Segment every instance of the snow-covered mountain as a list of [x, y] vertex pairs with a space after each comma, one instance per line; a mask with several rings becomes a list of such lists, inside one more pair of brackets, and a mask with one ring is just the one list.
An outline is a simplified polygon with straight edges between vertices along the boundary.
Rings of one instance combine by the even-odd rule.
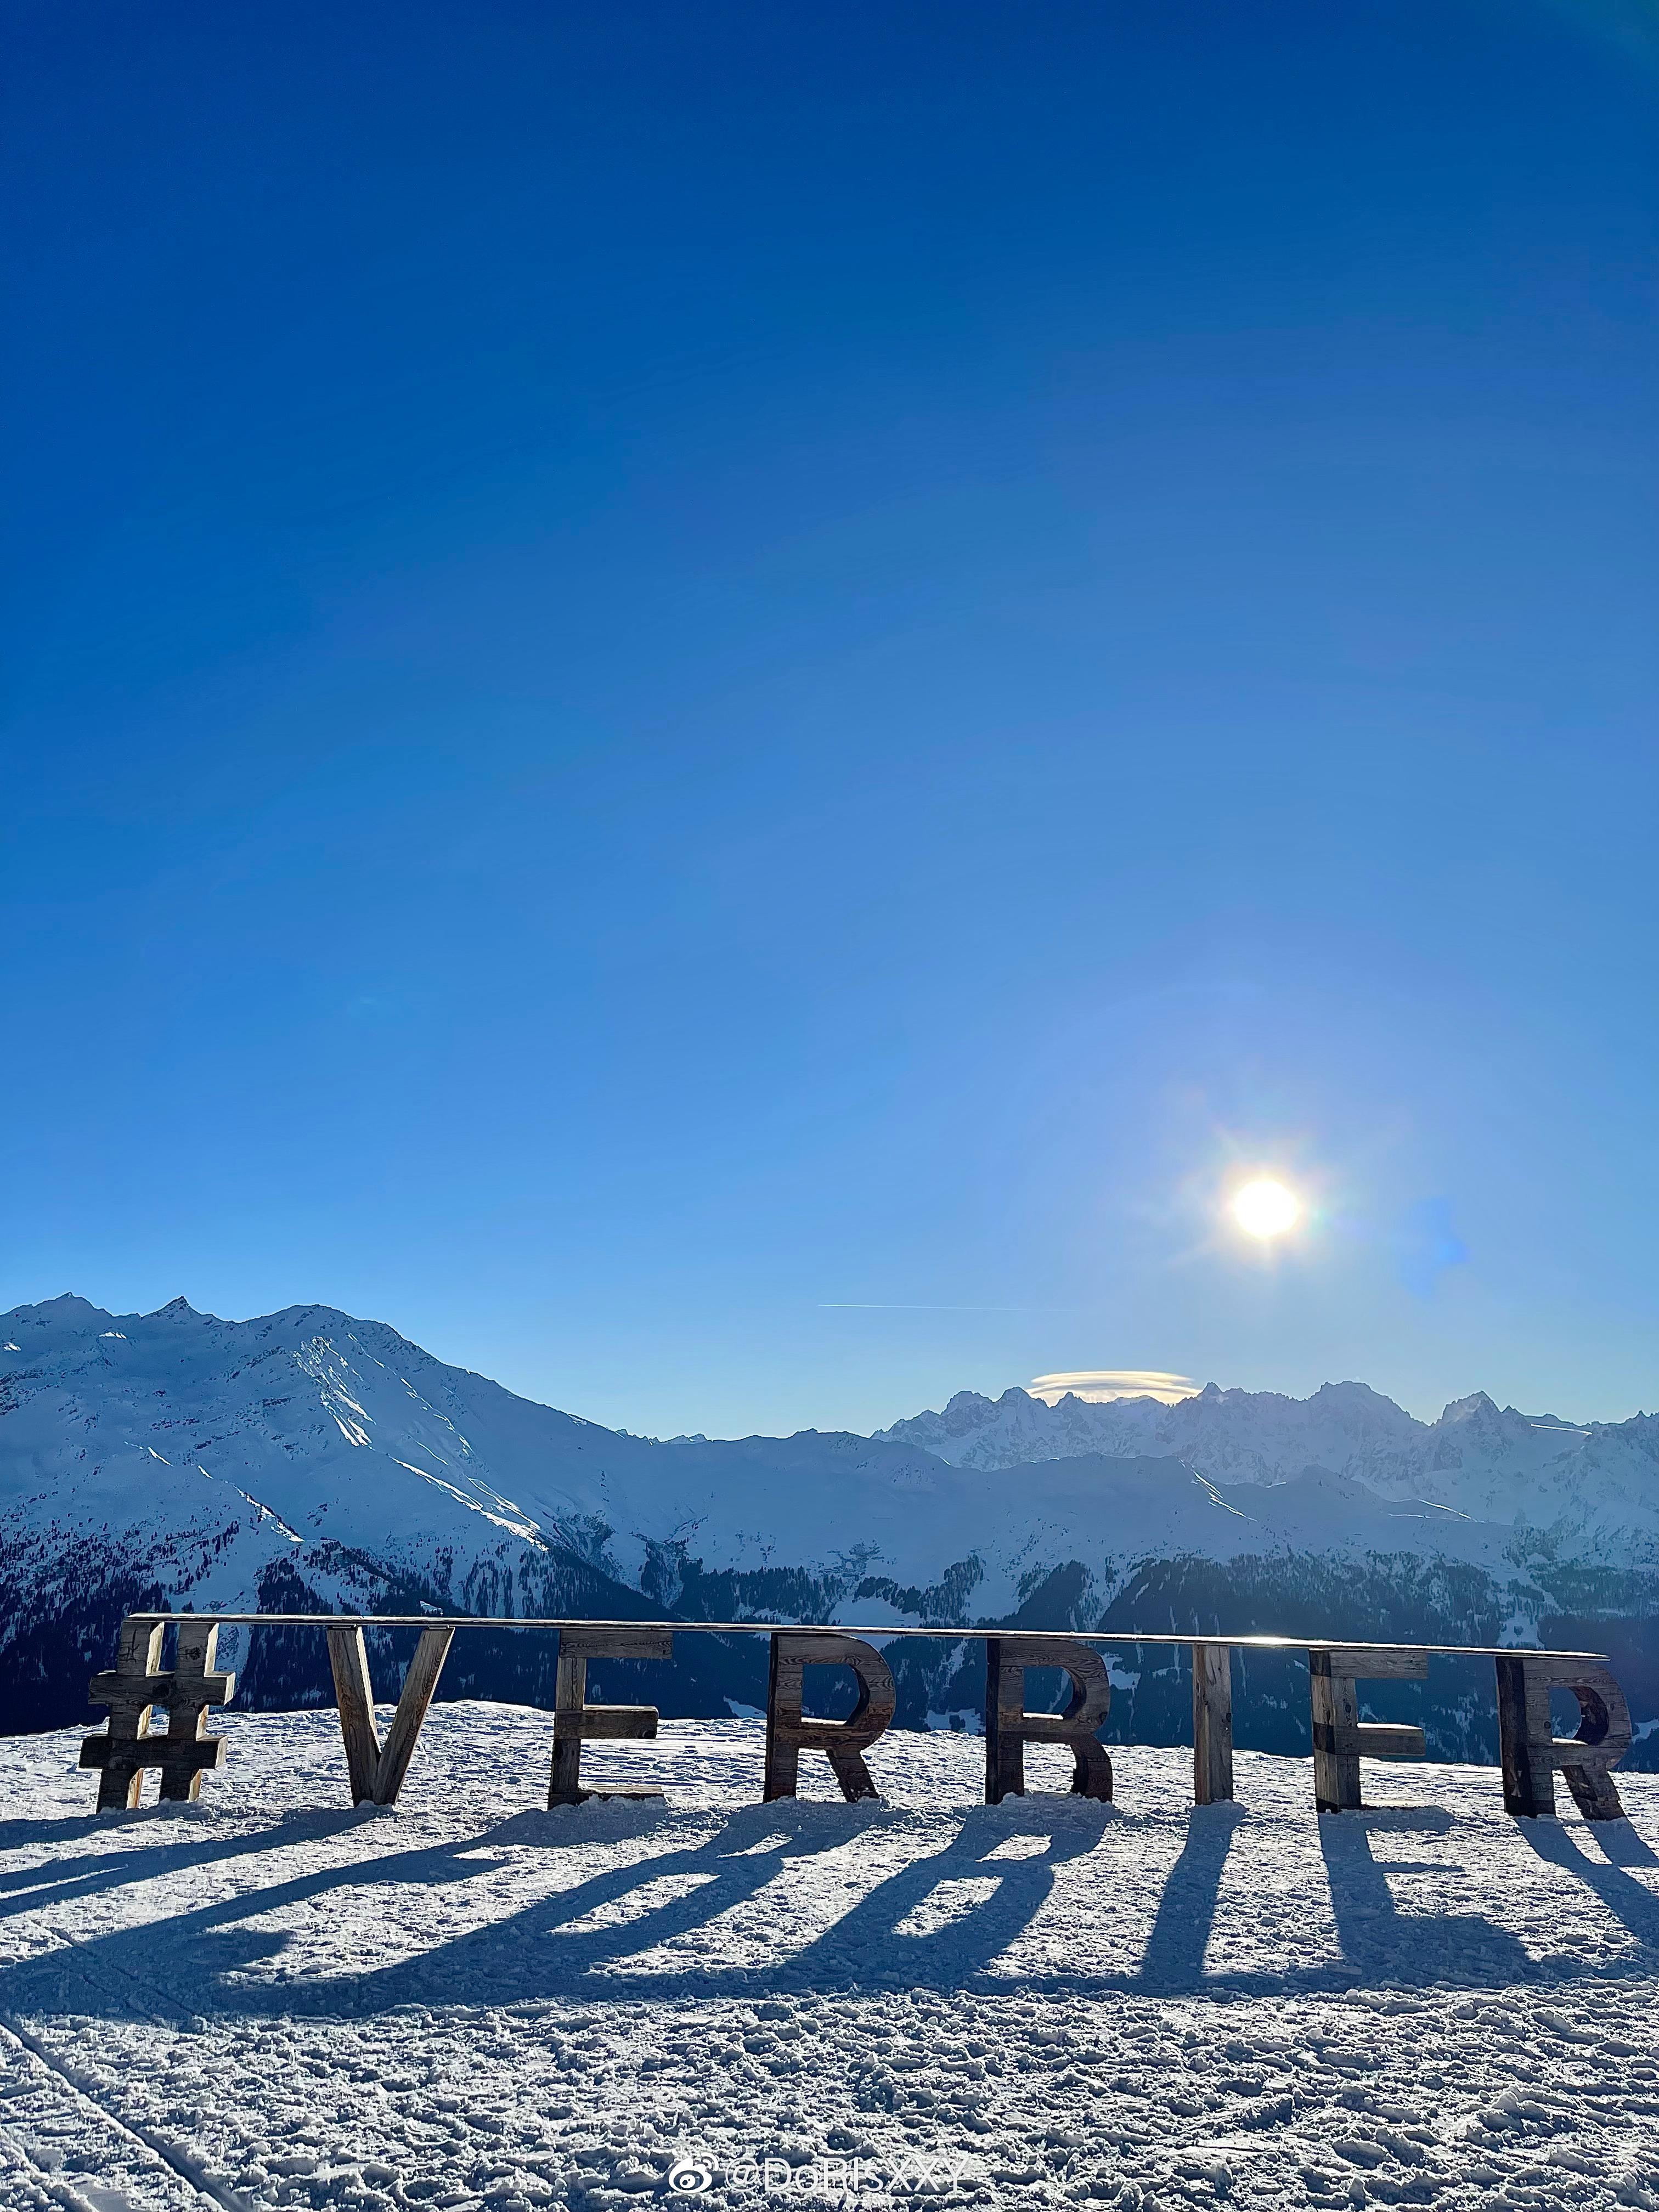
[[[1480, 1641], [1587, 1616], [1650, 1626], [1659, 1581], [1659, 1420], [1577, 1429], [1467, 1398], [1427, 1425], [1359, 1384], [1329, 1385], [1306, 1401], [1213, 1389], [1177, 1405], [961, 1396], [873, 1437], [807, 1431], [786, 1438], [648, 1440], [605, 1430], [438, 1361], [388, 1327], [313, 1305], [240, 1323], [195, 1312], [181, 1297], [150, 1316], [116, 1316], [72, 1296], [0, 1315], [0, 1638], [22, 1686], [11, 1725], [70, 1717], [86, 1666], [102, 1663], [121, 1611], [164, 1601], [207, 1610], [387, 1609], [928, 1623], [1215, 1627]], [[253, 1640], [247, 1692], [267, 1704], [316, 1692], [318, 1654], [270, 1632]], [[754, 1689], [755, 1646], [730, 1657], [696, 1638], [673, 1692], [708, 1711]], [[505, 1638], [467, 1687], [539, 1695], [526, 1639]], [[942, 1711], [969, 1693], [911, 1650], [914, 1697]]]
[[1643, 1414], [1620, 1424], [1571, 1425], [1552, 1415], [1528, 1416], [1478, 1393], [1450, 1403], [1435, 1423], [1423, 1423], [1364, 1383], [1326, 1383], [1307, 1400], [1209, 1386], [1171, 1405], [1143, 1396], [1095, 1403], [1068, 1395], [1052, 1405], [1013, 1388], [994, 1401], [969, 1391], [956, 1394], [942, 1413], [927, 1412], [878, 1432], [885, 1440], [917, 1446], [956, 1465], [988, 1469], [1095, 1453], [1109, 1457], [1173, 1456], [1221, 1484], [1278, 1485], [1308, 1466], [1345, 1475], [1383, 1498], [1422, 1501], [1478, 1520], [1547, 1533], [1557, 1547], [1573, 1557], [1610, 1562], [1632, 1557], [1659, 1562], [1659, 1416]]

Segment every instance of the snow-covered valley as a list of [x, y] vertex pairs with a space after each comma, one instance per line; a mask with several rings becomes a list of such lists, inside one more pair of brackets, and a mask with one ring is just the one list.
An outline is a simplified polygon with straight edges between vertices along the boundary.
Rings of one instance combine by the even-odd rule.
[[609, 2212], [682, 2192], [711, 2205], [880, 2201], [1285, 2208], [1382, 2202], [1462, 2208], [1659, 2206], [1659, 1778], [1621, 1778], [1628, 1821], [1509, 1820], [1489, 1770], [1367, 1763], [1368, 1812], [1316, 1817], [1306, 1762], [1242, 1754], [1237, 1805], [1192, 1808], [1189, 1758], [1144, 1747], [1118, 1752], [1115, 1805], [1045, 1795], [984, 1807], [976, 1742], [894, 1731], [872, 1753], [884, 1803], [842, 1805], [821, 1757], [803, 1765], [801, 1801], [762, 1806], [758, 1723], [668, 1722], [655, 1745], [595, 1748], [594, 1772], [665, 1786], [663, 1804], [544, 1810], [550, 1729], [543, 1712], [474, 1703], [435, 1710], [396, 1812], [350, 1811], [333, 1715], [226, 1716], [231, 1757], [194, 1807], [94, 1818], [74, 1731], [0, 1745], [8, 1814], [0, 1838], [0, 2203], [95, 2212], [328, 2205], [500, 2212], [557, 2204]]
[[[486, 1614], [753, 1619], [1334, 1635], [1451, 1643], [1530, 1642], [1609, 1650], [1633, 1705], [1638, 1765], [1659, 1754], [1659, 1418], [1580, 1426], [1466, 1398], [1426, 1425], [1358, 1382], [1328, 1385], [1306, 1401], [1212, 1388], [1176, 1404], [965, 1395], [872, 1437], [821, 1432], [726, 1441], [634, 1437], [529, 1401], [423, 1352], [386, 1326], [313, 1306], [240, 1323], [197, 1313], [180, 1298], [153, 1315], [118, 1316], [67, 1296], [0, 1316], [0, 1583], [15, 1729], [70, 1721], [125, 1610], [164, 1604], [201, 1610], [461, 1610]], [[685, 1657], [641, 1686], [665, 1711], [712, 1717], [761, 1699], [756, 1647], [683, 1638]], [[264, 1634], [226, 1649], [252, 1705], [299, 1705], [325, 1693], [316, 1645]], [[1176, 1674], [1132, 1645], [1121, 1663], [1113, 1731], [1123, 1739], [1178, 1741], [1186, 1703]], [[899, 1668], [902, 1723], [975, 1707], [975, 1654], [950, 1642], [908, 1648]], [[527, 1639], [477, 1639], [447, 1673], [444, 1692], [544, 1700], [546, 1655]], [[1395, 1717], [1424, 1720], [1441, 1756], [1492, 1756], [1491, 1686], [1450, 1679], [1426, 1705], [1414, 1688]], [[1261, 1668], [1239, 1680], [1240, 1741], [1288, 1752], [1304, 1741], [1306, 1683]]]

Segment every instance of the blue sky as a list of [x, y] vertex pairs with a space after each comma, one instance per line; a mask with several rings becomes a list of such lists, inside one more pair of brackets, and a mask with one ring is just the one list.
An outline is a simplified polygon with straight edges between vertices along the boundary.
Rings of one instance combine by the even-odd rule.
[[[115, 1310], [337, 1304], [551, 1402], [640, 1431], [862, 1426], [1055, 1370], [1143, 1368], [1294, 1392], [1352, 1376], [1423, 1412], [1478, 1387], [1530, 1409], [1613, 1418], [1659, 1402], [1654, 1308], [1656, 47], [1647, 9], [1444, 0], [1377, 9], [1091, 6], [115, 8], [13, 11], [4, 90], [7, 490], [3, 823], [9, 1053], [0, 1304], [76, 1291]], [[1269, 1257], [1226, 1230], [1230, 1178], [1276, 1171], [1309, 1210]]]

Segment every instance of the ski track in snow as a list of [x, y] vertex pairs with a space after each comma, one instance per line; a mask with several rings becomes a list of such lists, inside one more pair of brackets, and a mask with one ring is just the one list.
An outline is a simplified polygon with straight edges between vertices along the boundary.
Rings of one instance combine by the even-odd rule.
[[[589, 1749], [590, 1775], [664, 1784], [666, 1803], [544, 1810], [550, 1717], [517, 1707], [457, 1703], [433, 1711], [398, 1809], [350, 1811], [333, 1712], [215, 1717], [231, 1749], [198, 1806], [93, 1818], [76, 1732], [4, 1741], [0, 1856], [0, 2204], [96, 2212], [290, 2205], [503, 2212], [558, 2203], [602, 2212], [665, 2197], [678, 2160], [713, 2170], [698, 2204], [836, 2200], [1036, 2204], [1097, 2199], [1135, 2211], [1184, 2205], [1659, 2206], [1659, 1777], [1621, 1777], [1628, 1822], [1510, 1821], [1492, 1769], [1365, 1763], [1366, 1813], [1316, 1818], [1308, 1762], [1240, 1753], [1236, 1807], [1191, 1808], [1189, 1753], [1115, 1747], [1115, 1807], [1045, 1795], [985, 1808], [977, 1739], [890, 1733], [870, 1755], [886, 1802], [843, 1807], [821, 1755], [802, 1755], [803, 1800], [762, 1806], [759, 1723], [665, 1723], [655, 1744]], [[1060, 1779], [1051, 1753], [1034, 1753], [1033, 1782]]]

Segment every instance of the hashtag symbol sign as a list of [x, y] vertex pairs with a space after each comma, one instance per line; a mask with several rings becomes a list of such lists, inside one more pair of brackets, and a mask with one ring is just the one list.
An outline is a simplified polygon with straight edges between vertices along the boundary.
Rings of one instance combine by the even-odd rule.
[[[201, 1773], [223, 1765], [225, 1739], [206, 1735], [208, 1707], [226, 1703], [234, 1692], [235, 1675], [216, 1671], [218, 1624], [193, 1619], [179, 1622], [175, 1667], [164, 1674], [160, 1666], [164, 1624], [152, 1617], [131, 1616], [122, 1624], [116, 1667], [91, 1678], [88, 1702], [110, 1709], [107, 1729], [83, 1739], [78, 1763], [82, 1770], [100, 1770], [97, 1810], [133, 1809], [140, 1803], [144, 1771], [159, 1769], [161, 1802], [189, 1802], [199, 1797]], [[151, 1729], [155, 1706], [164, 1706], [169, 1722], [164, 1732]]]

